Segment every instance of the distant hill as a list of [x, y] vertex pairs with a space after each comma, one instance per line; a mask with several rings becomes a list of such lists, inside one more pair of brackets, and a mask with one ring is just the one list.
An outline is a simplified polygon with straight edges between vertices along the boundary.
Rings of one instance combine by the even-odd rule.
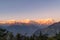
[[36, 30], [46, 27], [48, 25], [43, 26], [45, 25], [41, 25], [34, 23], [30, 23], [28, 24], [22, 23], [20, 24], [14, 24], [10, 25], [6, 24], [0, 25], [0, 29], [1, 28], [5, 29], [11, 32], [13, 32], [14, 36], [15, 35], [18, 33], [22, 34], [23, 35], [31, 36]]
[[39, 35], [40, 31], [44, 34], [48, 34], [50, 36], [54, 36], [54, 35], [59, 33], [60, 31], [60, 22], [57, 22], [53, 24], [47, 27], [48, 28], [39, 29], [33, 34], [38, 35]]
[[34, 20], [22, 20], [21, 22], [19, 21], [17, 22], [13, 20], [12, 21], [10, 20], [11, 21], [6, 21], [6, 23], [4, 22], [0, 22], [0, 28], [3, 28], [11, 32], [13, 32], [14, 36], [15, 35], [18, 33], [19, 33], [23, 35], [32, 36], [30, 35], [35, 34], [33, 33], [39, 29], [45, 28], [52, 24], [53, 22], [54, 24], [53, 20], [47, 19], [45, 21], [43, 20], [38, 20], [38, 23], [37, 20], [33, 21]]

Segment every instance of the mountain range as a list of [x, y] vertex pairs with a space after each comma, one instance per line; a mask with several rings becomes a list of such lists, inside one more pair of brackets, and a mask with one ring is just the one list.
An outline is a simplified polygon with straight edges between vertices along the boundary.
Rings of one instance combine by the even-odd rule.
[[54, 21], [50, 19], [46, 19], [44, 20], [33, 20], [35, 21], [31, 20], [27, 20], [17, 21], [12, 20], [11, 22], [11, 20], [7, 22], [7, 21], [2, 22], [4, 21], [0, 22], [0, 28], [6, 29], [7, 30], [11, 32], [15, 35], [18, 33], [22, 34], [23, 35], [32, 36], [30, 35], [36, 34], [37, 35], [38, 34], [39, 35], [40, 30], [43, 34], [56, 35], [54, 34], [59, 33], [60, 27], [60, 22], [54, 22]]

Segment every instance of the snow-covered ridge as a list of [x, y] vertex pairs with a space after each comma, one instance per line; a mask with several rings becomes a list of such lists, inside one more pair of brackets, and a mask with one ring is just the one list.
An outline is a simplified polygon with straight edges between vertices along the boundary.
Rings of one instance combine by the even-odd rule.
[[42, 24], [46, 24], [44, 25], [48, 24], [46, 25], [54, 23], [54, 20], [52, 19], [39, 19], [33, 20], [26, 19], [22, 20], [4, 20], [6, 21], [2, 20], [4, 21], [0, 20], [0, 24], [12, 24], [19, 23], [23, 23], [27, 24], [32, 23]]

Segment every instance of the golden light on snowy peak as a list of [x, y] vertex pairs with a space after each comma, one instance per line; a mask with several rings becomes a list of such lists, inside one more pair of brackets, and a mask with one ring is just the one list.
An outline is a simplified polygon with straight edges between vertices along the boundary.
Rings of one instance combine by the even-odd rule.
[[9, 20], [1, 21], [0, 19], [0, 24], [14, 24], [15, 22], [15, 20]]
[[7, 22], [5, 21], [1, 21], [0, 19], [0, 24], [5, 24]]
[[46, 19], [42, 19], [32, 20], [27, 19], [21, 20], [12, 20], [0, 21], [0, 24], [5, 24], [5, 23], [9, 24], [13, 24], [17, 22], [20, 23], [25, 23], [29, 24], [31, 21], [35, 22], [39, 24], [51, 24], [55, 21], [52, 19], [48, 19], [50, 18]]
[[55, 21], [54, 20], [49, 18], [47, 19], [39, 19], [34, 21], [38, 23], [41, 24], [51, 24]]
[[31, 21], [28, 19], [24, 19], [26, 20], [21, 20], [18, 22], [25, 23], [29, 23]]
[[11, 24], [13, 24], [17, 21], [15, 20], [7, 20], [6, 23]]

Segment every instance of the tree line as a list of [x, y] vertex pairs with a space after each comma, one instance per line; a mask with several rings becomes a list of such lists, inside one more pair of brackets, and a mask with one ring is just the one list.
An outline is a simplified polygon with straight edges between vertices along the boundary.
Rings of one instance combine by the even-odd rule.
[[25, 36], [18, 33], [15, 37], [12, 32], [8, 32], [7, 30], [3, 29], [0, 28], [0, 40], [60, 40], [60, 33], [55, 35], [56, 36], [50, 37], [49, 38], [47, 34], [45, 34], [43, 35], [40, 31], [39, 36], [37, 36], [33, 34], [33, 35], [29, 37], [30, 36]]

